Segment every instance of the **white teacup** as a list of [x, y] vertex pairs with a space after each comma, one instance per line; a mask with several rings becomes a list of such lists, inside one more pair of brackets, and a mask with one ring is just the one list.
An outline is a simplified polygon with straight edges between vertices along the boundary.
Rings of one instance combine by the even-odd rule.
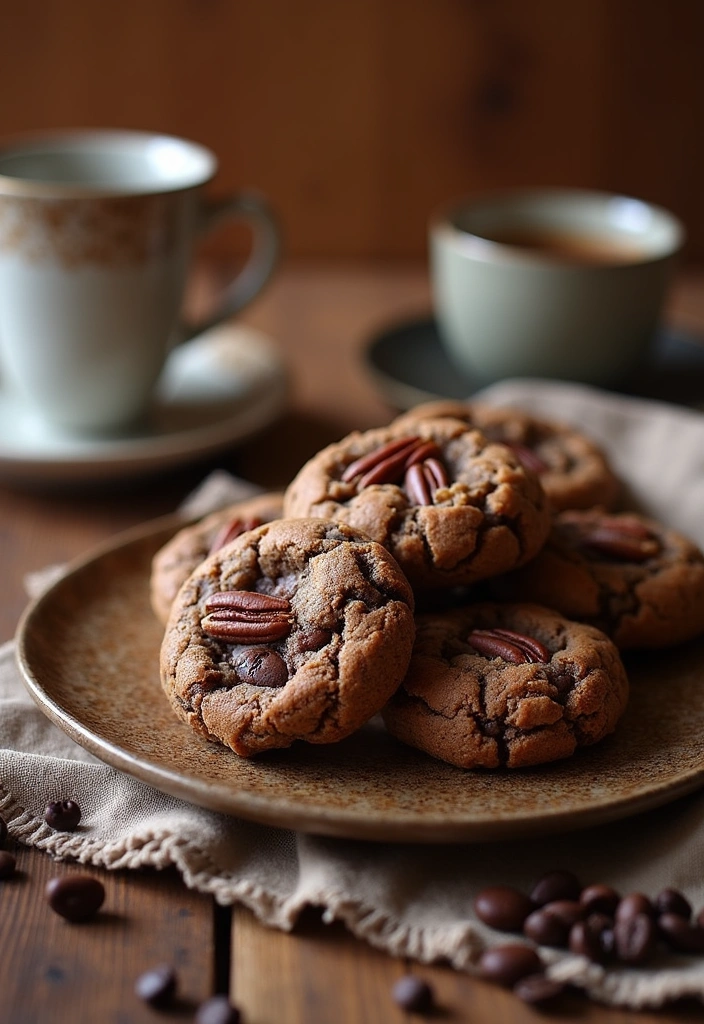
[[[173, 345], [236, 313], [258, 293], [275, 268], [279, 251], [279, 231], [267, 202], [256, 193], [242, 193], [216, 203], [206, 203], [201, 191], [218, 167], [214, 154], [196, 142], [144, 132], [87, 130], [28, 138], [0, 147], [0, 352], [2, 376], [30, 407], [54, 427], [74, 431], [111, 431], [129, 426], [145, 412], [166, 359]], [[248, 263], [228, 288], [216, 316], [186, 332], [179, 320], [195, 240], [226, 217], [244, 219], [252, 225], [253, 243]]]
[[684, 240], [684, 227], [670, 212], [631, 197], [569, 189], [529, 189], [494, 194], [461, 202], [435, 217], [430, 230], [431, 269], [435, 312], [442, 341], [455, 364], [482, 384], [513, 376], [555, 377], [597, 384], [617, 383], [644, 358], [658, 328], [673, 260]]

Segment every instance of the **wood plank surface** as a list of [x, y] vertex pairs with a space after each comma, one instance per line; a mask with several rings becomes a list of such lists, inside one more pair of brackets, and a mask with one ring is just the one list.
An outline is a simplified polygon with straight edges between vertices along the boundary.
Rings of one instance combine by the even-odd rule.
[[[155, 1020], [155, 1011], [134, 995], [134, 983], [141, 973], [164, 962], [175, 967], [180, 987], [173, 1006], [159, 1012], [160, 1021], [192, 1019], [196, 1006], [215, 992], [215, 936], [212, 900], [185, 888], [175, 872], [138, 871], [112, 872], [70, 864], [56, 863], [40, 851], [16, 848], [18, 870], [14, 878], [0, 882], [0, 947], [4, 951], [0, 964], [0, 1020], [20, 1024], [58, 1024], [62, 1022], [113, 1024], [147, 1024]], [[81, 873], [101, 879], [107, 893], [103, 907], [93, 921], [74, 925], [55, 914], [47, 905], [44, 889], [49, 878], [71, 876]]]
[[[690, 226], [692, 256], [704, 256], [704, 135], [704, 76], [701, 71], [704, 6], [699, 0], [481, 0], [295, 0], [260, 0], [256, 3], [215, 0], [45, 0], [30, 5], [0, 3], [0, 137], [30, 130], [78, 126], [127, 127], [166, 131], [198, 139], [219, 153], [221, 168], [215, 192], [254, 185], [270, 196], [281, 215], [289, 254], [298, 257], [421, 257], [430, 212], [457, 195], [508, 185], [575, 185], [620, 190], [672, 207]], [[234, 227], [213, 244], [221, 255], [241, 240]]]
[[[575, 1020], [589, 1024], [691, 1024], [702, 1019], [702, 1006], [694, 1001], [660, 1011], [637, 1013], [593, 1004], [578, 993], [567, 993], [554, 1008], [545, 1014], [521, 1002], [510, 992], [445, 967], [412, 963], [378, 952], [355, 938], [340, 924], [325, 925], [311, 913], [291, 934], [265, 929], [246, 908], [233, 909], [231, 994], [249, 1024], [311, 1024], [395, 1024], [424, 1017], [450, 1024], [533, 1024], [540, 1020]], [[391, 994], [395, 980], [409, 972], [427, 981], [434, 994], [434, 1010], [426, 1015], [405, 1012], [396, 1005]]]

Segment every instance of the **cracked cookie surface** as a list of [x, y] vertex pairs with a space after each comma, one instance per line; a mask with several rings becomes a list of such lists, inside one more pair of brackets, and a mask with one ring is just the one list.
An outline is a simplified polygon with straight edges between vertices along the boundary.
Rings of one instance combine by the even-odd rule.
[[529, 565], [490, 582], [491, 596], [510, 601], [532, 600], [551, 607], [572, 618], [590, 623], [608, 634], [621, 649], [662, 648], [688, 640], [704, 631], [704, 558], [700, 550], [684, 536], [653, 520], [634, 513], [607, 514], [598, 509], [585, 511], [565, 511], [555, 516], [553, 530], [544, 548]]
[[179, 530], [155, 555], [152, 561], [150, 580], [150, 600], [154, 613], [163, 624], [167, 622], [172, 604], [180, 587], [191, 573], [216, 547], [246, 530], [281, 517], [283, 506], [283, 493], [272, 492], [228, 505]]
[[284, 494], [284, 511], [286, 516], [312, 516], [341, 521], [365, 532], [390, 550], [414, 586], [447, 587], [470, 583], [508, 570], [533, 558], [542, 545], [551, 526], [547, 500], [536, 475], [524, 467], [513, 452], [456, 419], [442, 418], [354, 433], [318, 453], [303, 467]]
[[397, 738], [434, 756], [462, 768], [519, 768], [569, 757], [579, 747], [594, 744], [613, 731], [627, 704], [629, 683], [616, 646], [601, 632], [589, 626], [567, 620], [553, 611], [532, 604], [514, 605], [482, 603], [438, 615], [417, 616], [417, 637], [406, 679], [382, 713], [388, 730]]
[[612, 508], [622, 487], [608, 463], [607, 457], [595, 443], [576, 429], [565, 424], [532, 416], [519, 410], [446, 400], [424, 403], [412, 409], [394, 422], [408, 427], [419, 419], [445, 416], [460, 419], [483, 432], [489, 439], [510, 445], [527, 466], [537, 472], [553, 509], [589, 508], [596, 505]]
[[392, 556], [372, 539], [342, 524], [316, 519], [279, 519], [245, 533], [209, 557], [187, 579], [173, 603], [161, 650], [161, 683], [176, 713], [204, 737], [221, 742], [243, 757], [270, 749], [287, 747], [297, 739], [319, 744], [336, 742], [360, 727], [381, 709], [405, 675], [414, 639], [413, 592]]

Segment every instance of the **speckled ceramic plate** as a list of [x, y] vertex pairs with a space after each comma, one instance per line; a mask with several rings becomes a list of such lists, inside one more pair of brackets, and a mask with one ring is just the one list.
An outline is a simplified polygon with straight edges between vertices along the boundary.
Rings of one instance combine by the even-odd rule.
[[628, 660], [633, 692], [629, 709], [616, 734], [596, 747], [581, 751], [568, 761], [523, 771], [467, 772], [435, 760], [395, 741], [376, 720], [340, 744], [316, 747], [303, 744], [250, 761], [200, 739], [174, 716], [160, 688], [158, 666], [161, 630], [148, 605], [150, 558], [180, 524], [173, 518], [148, 524], [73, 566], [70, 572], [27, 609], [18, 631], [18, 657], [28, 688], [45, 713], [75, 740], [103, 760], [168, 793], [215, 810], [272, 825], [353, 838], [392, 841], [476, 841], [587, 827], [656, 807], [704, 785], [704, 641]]

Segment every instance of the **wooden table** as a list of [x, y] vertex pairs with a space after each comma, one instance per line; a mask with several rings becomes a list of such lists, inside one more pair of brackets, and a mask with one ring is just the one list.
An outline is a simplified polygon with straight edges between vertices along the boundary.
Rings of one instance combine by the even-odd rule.
[[[248, 1024], [388, 1024], [410, 1019], [390, 1001], [391, 984], [410, 967], [352, 938], [341, 925], [324, 926], [311, 910], [290, 935], [261, 927], [247, 909], [217, 907], [210, 898], [187, 890], [174, 872], [99, 872], [107, 890], [105, 913], [87, 927], [70, 926], [48, 910], [42, 895], [47, 878], [79, 871], [75, 865], [57, 864], [38, 851], [17, 848], [19, 874], [13, 881], [0, 883], [0, 1020], [21, 1024], [120, 1024], [191, 1019], [196, 1004], [216, 992], [229, 991]], [[22, 581], [25, 573], [82, 554], [102, 539], [132, 525], [173, 509], [211, 467], [222, 466], [267, 487], [283, 486], [307, 456], [354, 427], [366, 428], [387, 422], [392, 412], [375, 392], [358, 358], [367, 337], [386, 323], [429, 310], [429, 293], [424, 267], [287, 268], [242, 319], [278, 338], [292, 371], [292, 399], [289, 413], [264, 433], [220, 458], [156, 479], [137, 481], [110, 491], [32, 493], [0, 486], [0, 546], [4, 583], [0, 614], [0, 640], [11, 638], [26, 599]], [[510, 994], [442, 967], [413, 966], [412, 970], [428, 978], [435, 988], [443, 1022], [527, 1024], [540, 1018]], [[145, 968], [163, 962], [177, 966], [182, 996], [175, 1009], [159, 1013], [139, 1002], [132, 991], [135, 979]], [[574, 1000], [565, 1013], [596, 1024], [615, 1024], [702, 1020], [702, 1005], [689, 1004], [658, 1014], [620, 1012]], [[704, 274], [688, 273], [678, 280], [669, 316], [675, 324], [704, 333]], [[206, 293], [213, 275], [207, 275], [201, 285]]]

